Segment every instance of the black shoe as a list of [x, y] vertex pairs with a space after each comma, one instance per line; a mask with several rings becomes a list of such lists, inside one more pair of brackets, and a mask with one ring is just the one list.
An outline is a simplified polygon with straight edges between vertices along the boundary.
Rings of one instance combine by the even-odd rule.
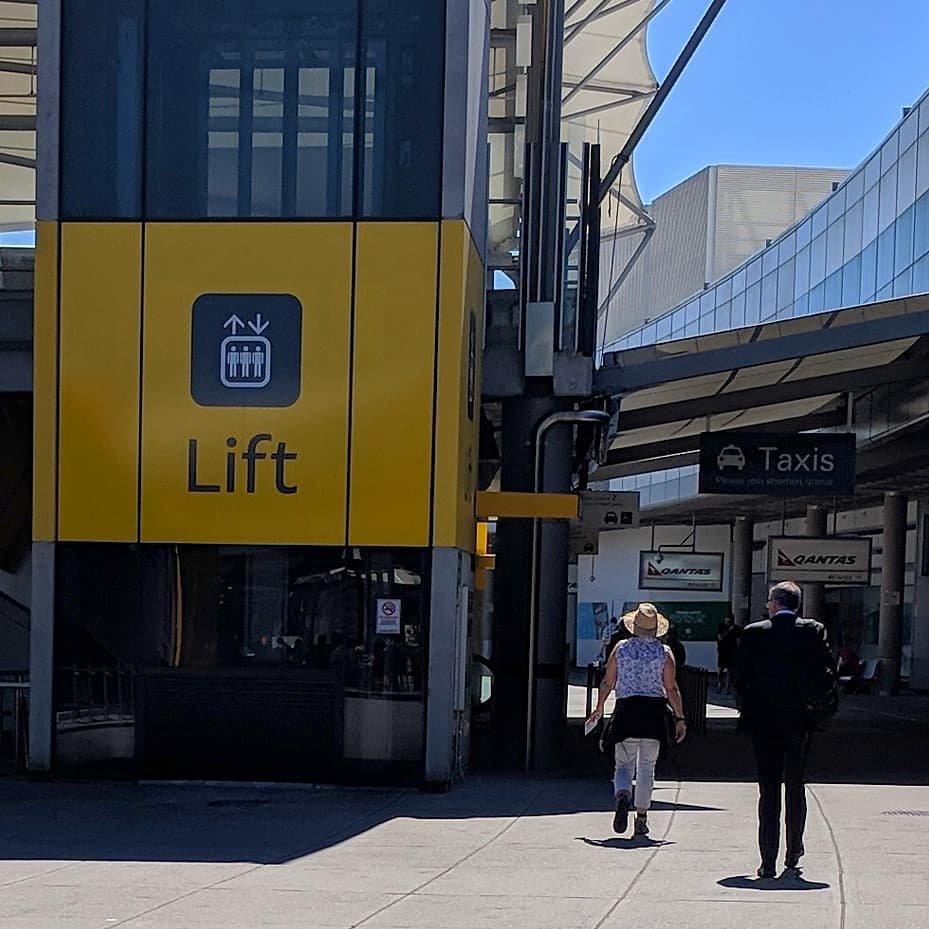
[[615, 811], [613, 821], [613, 829], [617, 834], [621, 834], [625, 833], [628, 827], [628, 821], [631, 802], [631, 798], [628, 793], [622, 792], [617, 797], [615, 803]]
[[762, 879], [772, 879], [776, 878], [776, 868], [772, 865], [762, 864], [756, 872], [758, 877]]

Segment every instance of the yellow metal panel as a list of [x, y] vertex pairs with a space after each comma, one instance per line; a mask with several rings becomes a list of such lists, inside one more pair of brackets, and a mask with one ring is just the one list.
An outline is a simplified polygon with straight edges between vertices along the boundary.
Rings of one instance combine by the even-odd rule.
[[63, 224], [61, 241], [59, 491], [59, 540], [134, 542], [137, 538], [138, 510], [138, 459], [141, 226], [128, 223]]
[[435, 335], [436, 327], [438, 223], [361, 223], [357, 227], [349, 538], [352, 545], [428, 546], [430, 542], [430, 503], [431, 497]]
[[440, 295], [439, 356], [437, 387], [435, 495], [434, 519], [435, 545], [452, 546], [473, 552], [474, 540], [474, 496], [477, 481], [478, 431], [480, 408], [480, 356], [482, 343], [480, 321], [483, 317], [483, 267], [473, 246], [466, 224], [462, 221], [449, 220], [442, 223]]
[[[345, 543], [352, 246], [352, 227], [347, 223], [149, 224], [146, 234], [145, 301], [143, 383], [142, 537], [144, 541], [339, 545]], [[191, 340], [192, 306], [200, 295], [215, 294], [284, 294], [294, 296], [302, 305], [301, 390], [293, 405], [278, 407], [198, 406], [191, 395]], [[298, 488], [293, 494], [280, 491], [270, 454], [282, 444], [295, 458], [286, 462], [286, 486]], [[249, 491], [243, 458], [251, 438], [262, 436], [261, 459], [256, 465], [254, 490]], [[191, 481], [190, 442], [197, 442], [195, 480]], [[232, 464], [236, 479], [230, 493], [226, 465]], [[228, 440], [236, 444], [229, 458]]]
[[508, 518], [574, 519], [578, 517], [578, 498], [576, 494], [562, 493], [477, 492], [476, 516], [480, 519], [493, 517]]
[[43, 222], [37, 225], [35, 269], [33, 376], [33, 538], [37, 541], [54, 541], [56, 537], [57, 496], [56, 475], [57, 440], [57, 371], [59, 227], [57, 223]]

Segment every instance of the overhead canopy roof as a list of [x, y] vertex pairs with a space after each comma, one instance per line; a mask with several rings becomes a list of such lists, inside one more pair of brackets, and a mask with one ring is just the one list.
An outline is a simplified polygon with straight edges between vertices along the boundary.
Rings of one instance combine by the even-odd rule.
[[597, 471], [597, 480], [696, 464], [700, 433], [733, 429], [800, 431], [841, 425], [847, 416], [845, 394], [884, 384], [928, 378], [929, 366], [929, 295], [905, 298], [606, 354], [595, 378], [597, 390], [620, 398], [619, 433], [612, 444], [606, 464]]

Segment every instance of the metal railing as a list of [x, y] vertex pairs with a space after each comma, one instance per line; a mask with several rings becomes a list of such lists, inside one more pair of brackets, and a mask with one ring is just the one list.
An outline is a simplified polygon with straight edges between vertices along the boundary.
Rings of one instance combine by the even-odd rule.
[[17, 670], [12, 671], [0, 670], [0, 762], [11, 762], [18, 766], [24, 766], [28, 752], [28, 711], [29, 677], [28, 672]]
[[90, 666], [82, 667], [74, 665], [68, 668], [59, 668], [57, 674], [58, 707], [56, 717], [59, 725], [76, 726], [107, 722], [127, 721], [134, 719], [134, 686], [132, 672], [121, 667]]

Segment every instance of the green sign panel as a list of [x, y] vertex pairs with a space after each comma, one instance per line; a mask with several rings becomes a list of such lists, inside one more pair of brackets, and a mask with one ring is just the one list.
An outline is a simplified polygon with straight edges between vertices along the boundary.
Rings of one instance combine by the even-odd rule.
[[[677, 629], [679, 637], [682, 641], [712, 642], [716, 640], [719, 625], [724, 622], [729, 614], [730, 606], [729, 601], [704, 601], [688, 602], [680, 601], [670, 602], [654, 601], [657, 608]], [[624, 608], [624, 612], [635, 609], [638, 603], [627, 603]]]

